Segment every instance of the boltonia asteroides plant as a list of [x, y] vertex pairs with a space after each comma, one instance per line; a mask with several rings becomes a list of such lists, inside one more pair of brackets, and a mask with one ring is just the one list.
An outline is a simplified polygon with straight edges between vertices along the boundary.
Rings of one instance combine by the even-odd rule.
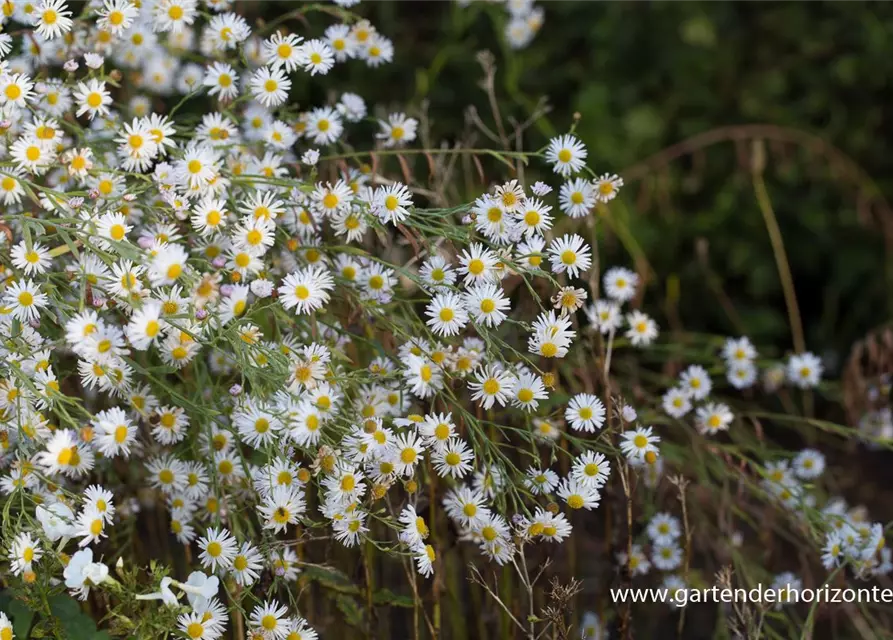
[[[496, 600], [499, 592], [473, 565], [502, 567], [521, 582], [526, 610], [517, 631], [532, 639], [563, 627], [577, 579], [588, 570], [569, 561], [555, 574], [555, 610], [543, 606], [547, 567], [606, 511], [614, 524], [599, 549], [636, 581], [661, 571], [666, 583], [682, 589], [695, 556], [688, 513], [659, 491], [670, 468], [717, 484], [736, 476], [748, 490], [745, 511], [780, 507], [792, 521], [807, 522], [821, 563], [865, 579], [890, 570], [883, 529], [819, 490], [828, 463], [817, 447], [769, 459], [753, 456], [753, 426], [741, 394], [785, 392], [785, 399], [810, 398], [823, 384], [823, 360], [803, 349], [773, 364], [745, 337], [698, 344], [691, 362], [673, 371], [658, 320], [645, 310], [652, 276], [637, 257], [634, 269], [603, 264], [598, 246], [625, 183], [619, 175], [593, 172], [594, 154], [573, 130], [548, 140], [538, 151], [486, 150], [501, 162], [469, 198], [429, 188], [413, 175], [429, 132], [416, 104], [390, 110], [326, 82], [342, 66], [373, 75], [401, 54], [389, 38], [342, 0], [330, 6], [302, 5], [274, 21], [250, 21], [226, 0], [92, 0], [75, 9], [65, 0], [5, 1], [0, 40], [0, 447], [3, 558], [10, 594], [33, 607], [47, 635], [66, 629], [51, 601], [88, 600], [96, 621], [114, 637], [309, 639], [331, 621], [307, 588], [333, 599], [349, 624], [375, 636], [376, 608], [412, 606], [418, 627], [439, 625], [441, 581], [458, 570]], [[505, 35], [513, 49], [528, 46], [543, 22], [543, 8], [512, 0]], [[320, 101], [297, 104], [293, 92], [309, 85]], [[12, 638], [12, 622], [2, 612], [0, 638]], [[687, 450], [712, 456], [691, 465]], [[602, 627], [587, 613], [581, 629]]]

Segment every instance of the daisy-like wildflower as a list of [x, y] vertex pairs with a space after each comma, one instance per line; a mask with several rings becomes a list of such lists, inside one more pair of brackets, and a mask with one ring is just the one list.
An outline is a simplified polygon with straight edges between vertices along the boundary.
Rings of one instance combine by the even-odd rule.
[[50, 265], [50, 258], [48, 248], [38, 242], [29, 247], [23, 241], [12, 248], [11, 255], [14, 266], [24, 271], [27, 275], [44, 273]]
[[634, 346], [647, 346], [658, 336], [658, 327], [654, 320], [647, 315], [639, 311], [634, 311], [626, 315], [626, 320], [628, 327], [625, 335]]
[[301, 47], [300, 56], [299, 60], [305, 70], [312, 75], [320, 74], [324, 75], [335, 65], [335, 53], [332, 48], [327, 42], [318, 39], [314, 39], [304, 43]]
[[571, 399], [565, 412], [565, 418], [573, 429], [588, 432], [594, 432], [602, 428], [605, 420], [605, 409], [604, 405], [598, 397], [590, 394], [578, 394]]
[[44, 554], [37, 541], [33, 539], [31, 535], [27, 533], [20, 533], [13, 541], [9, 549], [8, 556], [10, 563], [10, 567], [13, 575], [20, 575], [25, 574], [27, 579], [28, 574], [34, 575], [34, 563], [38, 562]]
[[134, 3], [129, 0], [104, 0], [102, 7], [98, 12], [99, 18], [97, 21], [97, 26], [109, 32], [113, 35], [117, 36], [121, 35], [129, 29], [133, 24], [139, 13], [139, 9]]
[[406, 186], [401, 184], [397, 184], [376, 189], [373, 196], [373, 212], [385, 223], [398, 224], [407, 218], [409, 214], [409, 209], [412, 205], [412, 197]]
[[236, 541], [226, 529], [212, 529], [208, 528], [205, 536], [200, 538], [198, 544], [201, 550], [200, 559], [204, 567], [213, 570], [219, 568], [229, 568], [232, 564], [236, 549]]
[[579, 139], [572, 135], [564, 135], [550, 140], [546, 153], [546, 160], [552, 163], [554, 171], [560, 175], [566, 176], [579, 172], [584, 165], [587, 155], [586, 148]]
[[672, 571], [678, 568], [682, 563], [683, 553], [682, 548], [674, 542], [664, 543], [659, 543], [655, 542], [652, 549], [651, 561], [654, 567], [662, 571]]
[[574, 510], [583, 509], [590, 510], [598, 507], [600, 499], [599, 491], [594, 485], [587, 483], [582, 483], [572, 478], [563, 480], [559, 485], [557, 491], [558, 496], [562, 498], [569, 508]]
[[669, 544], [678, 539], [681, 534], [681, 527], [678, 519], [671, 515], [666, 513], [658, 513], [653, 516], [649, 522], [646, 532], [650, 539], [657, 544]]
[[48, 40], [50, 40], [70, 31], [73, 24], [71, 17], [72, 13], [68, 8], [65, 0], [42, 0], [37, 7], [33, 18], [35, 22], [36, 32]]
[[251, 77], [250, 86], [254, 97], [262, 104], [267, 107], [274, 107], [282, 104], [286, 101], [291, 85], [291, 80], [280, 69], [264, 67], [260, 69]]
[[695, 420], [698, 430], [702, 433], [714, 436], [717, 432], [727, 430], [734, 416], [727, 405], [720, 403], [714, 403], [710, 402], [700, 407], [696, 411]]
[[679, 387], [675, 387], [666, 391], [662, 398], [662, 406], [664, 411], [673, 418], [681, 418], [687, 414], [692, 408], [691, 395], [687, 390]]
[[549, 246], [548, 251], [550, 257], [552, 272], [557, 273], [567, 273], [569, 277], [576, 277], [590, 268], [591, 264], [590, 248], [578, 234], [562, 236], [553, 241]]
[[578, 482], [598, 489], [606, 483], [610, 474], [610, 463], [603, 454], [589, 451], [585, 453], [579, 458], [575, 460], [572, 469], [572, 477]]
[[473, 243], [468, 250], [464, 251], [460, 257], [461, 272], [464, 272], [465, 276], [464, 284], [467, 286], [475, 282], [492, 282], [498, 279], [495, 270], [498, 260], [495, 254], [483, 245], [478, 243]]
[[451, 438], [445, 446], [437, 450], [431, 455], [436, 472], [442, 477], [451, 476], [455, 478], [462, 478], [472, 471], [473, 467], [474, 453], [465, 442], [457, 438]]
[[623, 179], [615, 174], [605, 174], [595, 179], [593, 183], [596, 198], [599, 202], [606, 203], [614, 199], [617, 195], [620, 189], [624, 185]]
[[530, 372], [524, 371], [517, 376], [512, 393], [512, 404], [527, 411], [535, 411], [539, 405], [539, 401], [548, 399], [548, 395], [541, 377]]
[[651, 564], [642, 549], [640, 545], [633, 544], [630, 553], [624, 552], [618, 553], [618, 561], [621, 566], [626, 566], [632, 576], [643, 575], [647, 574], [650, 570]]
[[473, 319], [488, 326], [498, 326], [507, 316], [506, 312], [510, 307], [510, 303], [500, 286], [490, 283], [482, 283], [468, 290], [464, 295], [464, 306]]
[[214, 62], [207, 69], [204, 77], [202, 81], [203, 86], [207, 87], [209, 95], [217, 95], [221, 100], [234, 99], [238, 94], [238, 89], [239, 75], [230, 65], [219, 62]]
[[286, 72], [290, 73], [295, 70], [300, 66], [303, 52], [301, 48], [302, 38], [293, 34], [284, 34], [277, 32], [272, 35], [263, 45], [265, 57], [265, 62], [273, 68], [284, 67]]
[[798, 387], [805, 389], [817, 386], [822, 375], [824, 369], [820, 359], [812, 353], [806, 353], [793, 355], [789, 358], [786, 371], [788, 381]]
[[515, 383], [515, 377], [507, 371], [500, 371], [490, 367], [485, 367], [477, 372], [475, 381], [468, 384], [472, 393], [472, 400], [479, 402], [484, 409], [489, 409], [496, 403], [503, 407], [510, 396], [511, 390]]
[[264, 526], [278, 532], [283, 531], [291, 524], [296, 524], [300, 516], [306, 508], [302, 494], [296, 488], [288, 486], [277, 486], [261, 504], [258, 510], [260, 514], [264, 519]]
[[13, 107], [20, 108], [25, 107], [26, 103], [32, 99], [32, 92], [34, 84], [27, 75], [20, 73], [14, 74], [4, 74], [0, 79], [0, 104]]
[[283, 640], [287, 637], [288, 631], [288, 623], [286, 617], [288, 611], [287, 607], [283, 606], [276, 600], [266, 600], [262, 604], [255, 607], [252, 612], [249, 619], [252, 626], [260, 630], [264, 639], [268, 638], [272, 640]]
[[792, 462], [792, 467], [795, 475], [804, 480], [812, 480], [821, 476], [825, 469], [826, 465], [825, 457], [818, 451], [814, 449], [804, 449], [798, 453]]
[[293, 309], [299, 314], [305, 314], [316, 310], [323, 306], [330, 298], [329, 291], [335, 286], [331, 275], [324, 267], [310, 267], [290, 274], [284, 279], [279, 289], [283, 307], [288, 310]]
[[559, 205], [562, 211], [572, 218], [579, 218], [584, 217], [590, 213], [596, 203], [596, 194], [592, 183], [582, 178], [577, 178], [562, 185], [559, 191]]
[[311, 139], [314, 144], [323, 145], [332, 144], [337, 141], [343, 132], [343, 124], [340, 114], [335, 110], [329, 107], [321, 107], [313, 110], [308, 114], [307, 118], [305, 135]]
[[553, 492], [558, 485], [560, 480], [557, 474], [549, 469], [529, 468], [526, 473], [525, 485], [535, 494], [544, 495]]
[[408, 117], [403, 113], [394, 113], [389, 115], [387, 121], [379, 121], [380, 128], [380, 132], [377, 137], [383, 141], [383, 146], [388, 147], [402, 146], [414, 140], [416, 136], [416, 131], [418, 126], [418, 122], [415, 118]]
[[653, 428], [649, 426], [644, 428], [638, 428], [634, 430], [625, 432], [621, 435], [622, 439], [620, 445], [621, 451], [630, 459], [645, 459], [646, 461], [652, 456], [656, 455], [658, 451], [657, 444], [660, 440], [660, 437], [653, 434]]
[[112, 102], [111, 95], [107, 90], [104, 82], [95, 79], [91, 79], [84, 83], [79, 83], [76, 88], [73, 94], [73, 98], [78, 108], [76, 114], [78, 116], [87, 115], [91, 121], [98, 116], [106, 116], [109, 112], [109, 106]]
[[620, 267], [613, 267], [605, 272], [603, 279], [606, 295], [611, 299], [621, 303], [631, 300], [635, 296], [637, 287], [639, 282], [639, 278], [637, 274], [627, 269]]
[[745, 336], [738, 338], [728, 338], [725, 342], [722, 348], [722, 356], [728, 365], [731, 366], [737, 363], [749, 362], [755, 359], [757, 355], [757, 351], [749, 339]]
[[749, 361], [736, 362], [730, 364], [726, 372], [726, 376], [729, 383], [736, 389], [743, 389], [751, 387], [757, 381], [757, 369], [753, 363]]
[[712, 383], [708, 373], [704, 368], [698, 365], [692, 365], [680, 374], [679, 381], [679, 388], [688, 393], [693, 400], [703, 400], [709, 395], [712, 388]]
[[449, 336], [456, 335], [465, 325], [469, 321], [465, 303], [458, 295], [451, 293], [444, 293], [434, 296], [426, 309], [426, 314], [429, 318], [427, 323], [435, 334], [443, 336]]
[[605, 300], [597, 300], [593, 305], [585, 309], [586, 315], [590, 322], [593, 328], [604, 334], [609, 334], [620, 328], [622, 320], [619, 305], [613, 301]]

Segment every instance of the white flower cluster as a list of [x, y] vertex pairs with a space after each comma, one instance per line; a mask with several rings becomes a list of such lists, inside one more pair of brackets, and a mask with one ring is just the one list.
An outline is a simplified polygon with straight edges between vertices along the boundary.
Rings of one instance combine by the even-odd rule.
[[[312, 86], [339, 64], [377, 67], [394, 59], [394, 46], [370, 22], [347, 13], [348, 0], [322, 12], [329, 23], [300, 36], [276, 24], [254, 27], [225, 0], [89, 0], [76, 17], [65, 0], [5, 0], [0, 22], [17, 24], [0, 38], [0, 201], [0, 490], [4, 498], [4, 556], [23, 590], [48, 585], [86, 600], [92, 589], [122, 590], [103, 559], [124, 553], [122, 541], [151, 507], [186, 553], [189, 575], [178, 581], [170, 567], [143, 583], [131, 603], [161, 601], [185, 638], [214, 640], [229, 632], [234, 602], [250, 639], [289, 640], [317, 637], [292, 598], [311, 533], [353, 549], [367, 542], [429, 578], [440, 564], [431, 515], [441, 506], [461, 539], [498, 565], [513, 565], [529, 545], [564, 542], [573, 532], [571, 519], [598, 508], [615, 469], [637, 473], [653, 488], [662, 474], [661, 437], [648, 422], [664, 413], [679, 420], [695, 408], [696, 430], [714, 437], [734, 421], [729, 405], [711, 400], [712, 378], [702, 365], [689, 366], [657, 405], [632, 408], [610, 381], [612, 353], [630, 346], [638, 356], [658, 339], [658, 324], [639, 308], [644, 292], [640, 274], [619, 266], [599, 272], [595, 210], [605, 211], [624, 185], [619, 175], [592, 173], [585, 143], [571, 132], [551, 139], [543, 152], [526, 154], [545, 179], [528, 186], [520, 177], [494, 185], [472, 203], [451, 209], [428, 209], [430, 191], [415, 186], [404, 163], [424, 123], [401, 111], [381, 110], [353, 92], [331, 93], [321, 104], [297, 106], [290, 97], [298, 86]], [[635, 574], [679, 569], [682, 556], [679, 521], [661, 512], [647, 523], [647, 541], [619, 559]], [[804, 482], [820, 476], [825, 460], [812, 450], [766, 470], [766, 489], [785, 504], [800, 503]], [[829, 534], [825, 561], [877, 562], [878, 532], [837, 511], [843, 524]], [[744, 390], [757, 379], [756, 351], [747, 338], [729, 339], [722, 351], [730, 385]], [[507, 36], [513, 47], [525, 46], [542, 24], [543, 11], [528, 1], [510, 2]], [[806, 389], [817, 386], [823, 366], [813, 354], [798, 354], [768, 377]], [[394, 181], [382, 165], [399, 155], [404, 182]], [[11, 637], [10, 621], [0, 613], [0, 636]], [[601, 622], [589, 616], [583, 626], [600, 632]], [[572, 393], [554, 393], [564, 379]]]

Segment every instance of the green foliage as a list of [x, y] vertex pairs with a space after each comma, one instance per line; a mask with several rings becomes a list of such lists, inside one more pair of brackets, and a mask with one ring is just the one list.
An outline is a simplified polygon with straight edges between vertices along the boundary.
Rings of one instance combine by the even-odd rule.
[[64, 637], [68, 640], [112, 640], [107, 632], [98, 630], [95, 621], [89, 616], [83, 613], [77, 601], [64, 594], [60, 594], [49, 598], [50, 610], [57, 620], [63, 621]]
[[3, 591], [0, 595], [0, 610], [4, 611], [11, 618], [15, 638], [57, 638], [61, 640], [112, 640], [106, 631], [98, 631], [96, 623], [90, 616], [83, 612], [79, 603], [65, 593], [53, 595], [47, 598], [46, 602], [50, 615], [40, 615], [26, 603], [19, 599], [13, 598], [9, 592]]
[[33, 624], [35, 613], [29, 609], [25, 603], [18, 599], [13, 598], [7, 590], [0, 593], [0, 610], [6, 612], [10, 618], [13, 626], [13, 631], [16, 636], [26, 638]]

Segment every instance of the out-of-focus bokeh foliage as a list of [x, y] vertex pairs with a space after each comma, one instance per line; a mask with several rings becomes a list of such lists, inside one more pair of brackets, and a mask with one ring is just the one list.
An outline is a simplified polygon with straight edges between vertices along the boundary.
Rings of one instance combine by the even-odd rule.
[[[774, 344], [779, 353], [792, 346], [776, 262], [750, 177], [753, 138], [765, 139], [767, 159], [764, 177], [794, 275], [808, 346], [840, 361], [853, 341], [890, 317], [893, 274], [883, 227], [890, 213], [881, 194], [891, 189], [888, 121], [884, 118], [891, 96], [893, 5], [885, 3], [703, 3], [545, 2], [545, 24], [527, 49], [511, 52], [501, 35], [508, 16], [503, 6], [481, 2], [464, 8], [452, 2], [379, 2], [366, 5], [363, 12], [396, 42], [395, 63], [371, 75], [359, 66], [345, 68], [344, 84], [378, 106], [427, 105], [433, 143], [455, 138], [466, 128], [465, 107], [475, 104], [485, 121], [492, 122], [476, 56], [484, 48], [496, 55], [496, 85], [502, 112], [523, 121], [545, 95], [552, 110], [525, 134], [531, 147], [572, 126], [574, 113], [580, 114], [576, 129], [589, 148], [593, 169], [620, 173], [628, 180], [622, 203], [611, 210], [625, 222], [653, 268], [650, 283], [668, 303], [660, 315], [678, 318], [677, 328], [732, 334], [747, 331], [759, 344]], [[639, 164], [664, 149], [719, 127], [716, 144], [684, 146], [677, 160]], [[606, 259], [633, 264], [624, 247], [605, 232]], [[272, 19], [290, 3], [270, 3], [261, 10]], [[753, 124], [772, 125], [767, 131], [735, 127]], [[493, 146], [480, 135], [479, 146]]]

